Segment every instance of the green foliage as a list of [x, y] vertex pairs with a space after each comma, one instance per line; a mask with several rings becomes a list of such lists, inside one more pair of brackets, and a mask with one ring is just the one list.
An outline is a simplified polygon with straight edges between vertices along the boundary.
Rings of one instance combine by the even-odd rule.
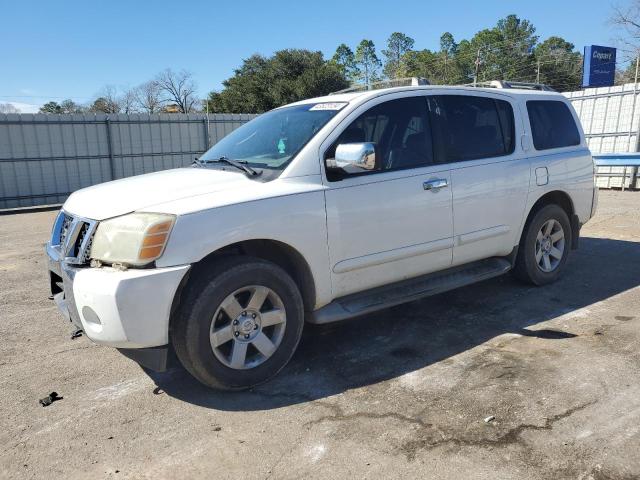
[[58, 114], [63, 113], [62, 108], [58, 103], [54, 101], [51, 101], [46, 103], [41, 107], [40, 108], [39, 113], [52, 114]]
[[260, 113], [285, 104], [312, 97], [324, 95], [348, 86], [344, 73], [336, 62], [325, 61], [321, 52], [295, 49], [279, 50], [270, 59], [256, 54], [244, 61], [242, 66], [236, 70], [234, 76], [223, 82], [224, 89], [220, 92], [211, 92], [208, 100], [209, 112], [250, 113]]
[[582, 55], [574, 50], [574, 45], [559, 37], [553, 36], [536, 46], [534, 53], [536, 61], [536, 68], [539, 68], [539, 81], [550, 86], [559, 91], [577, 90], [581, 87], [582, 75]]
[[358, 78], [359, 70], [355, 62], [355, 56], [350, 47], [343, 43], [337, 47], [337, 48], [331, 60], [331, 63], [335, 64], [340, 70], [345, 78], [349, 80], [354, 80]]
[[[480, 30], [471, 38], [457, 42], [450, 32], [442, 33], [438, 51], [426, 49], [414, 50], [414, 40], [402, 32], [394, 32], [388, 38], [386, 48], [382, 52], [385, 59], [383, 73], [388, 78], [414, 76], [426, 78], [433, 84], [462, 84], [496, 79], [546, 83], [560, 91], [580, 89], [582, 55], [574, 50], [574, 45], [555, 35], [539, 44], [535, 28], [530, 22], [515, 15], [498, 20], [494, 27]], [[372, 40], [363, 39], [355, 50], [343, 43], [338, 46], [332, 58], [326, 62], [320, 52], [291, 49], [277, 52], [271, 57], [255, 55], [245, 60], [232, 77], [223, 82], [223, 91], [209, 93], [207, 104], [210, 112], [258, 113], [301, 99], [321, 95], [344, 88], [352, 81], [367, 85], [380, 79], [381, 63]], [[618, 79], [627, 79], [631, 74], [621, 74]]]
[[359, 71], [357, 77], [358, 81], [366, 85], [379, 80], [379, 70], [382, 64], [376, 53], [374, 42], [370, 40], [363, 39], [357, 47], [355, 54], [355, 64]]
[[387, 49], [383, 50], [382, 52], [385, 57], [384, 72], [385, 76], [391, 79], [405, 77], [407, 70], [404, 60], [404, 56], [412, 50], [415, 42], [411, 37], [399, 32], [392, 33], [387, 41]]
[[[459, 46], [455, 41], [453, 35], [446, 31], [441, 37], [440, 42], [440, 51], [436, 52], [430, 50], [412, 51], [407, 52], [402, 58], [406, 68], [406, 76], [413, 76], [426, 78], [433, 84], [454, 84], [465, 83], [467, 80], [467, 74], [458, 56]], [[462, 41], [463, 49], [468, 42]]]

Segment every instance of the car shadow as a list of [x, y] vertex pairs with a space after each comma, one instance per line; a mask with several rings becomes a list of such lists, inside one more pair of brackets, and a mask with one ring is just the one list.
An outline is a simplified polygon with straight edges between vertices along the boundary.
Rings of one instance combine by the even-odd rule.
[[[477, 346], [497, 336], [507, 333], [536, 337], [551, 341], [569, 341], [576, 333], [552, 329], [535, 329], [536, 324], [585, 307], [640, 285], [640, 243], [626, 241], [587, 237], [581, 239], [579, 250], [572, 252], [563, 277], [554, 284], [543, 287], [525, 286], [508, 275], [389, 309], [357, 319], [321, 326], [308, 325], [296, 353], [291, 361], [276, 378], [251, 390], [242, 392], [217, 392], [204, 387], [190, 376], [184, 369], [177, 367], [163, 373], [147, 372], [156, 383], [155, 393], [163, 392], [178, 399], [204, 407], [230, 411], [266, 410], [324, 398], [352, 389], [383, 382], [429, 366]], [[611, 311], [611, 321], [620, 314]]]

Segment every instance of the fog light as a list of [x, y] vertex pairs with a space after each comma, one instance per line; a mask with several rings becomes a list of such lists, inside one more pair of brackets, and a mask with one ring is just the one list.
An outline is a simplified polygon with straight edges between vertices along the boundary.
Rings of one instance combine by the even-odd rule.
[[87, 306], [84, 306], [82, 310], [83, 318], [84, 316], [85, 321], [98, 325], [101, 325], [101, 321], [99, 317], [95, 311], [91, 308]]

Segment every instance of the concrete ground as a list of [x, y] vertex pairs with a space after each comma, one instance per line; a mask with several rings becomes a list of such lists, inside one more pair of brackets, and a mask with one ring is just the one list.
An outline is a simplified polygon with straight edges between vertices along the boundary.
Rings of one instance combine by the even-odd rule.
[[[507, 276], [345, 323], [307, 329], [297, 354], [278, 378], [250, 392], [227, 394], [205, 390], [180, 369], [150, 376], [115, 350], [92, 345], [86, 338], [69, 339], [70, 327], [63, 322], [48, 296], [43, 245], [49, 234], [55, 212], [27, 213], [0, 217], [0, 478], [264, 478], [607, 479], [640, 479], [640, 193], [602, 191], [598, 216], [584, 228], [580, 251], [573, 252], [562, 281], [543, 288], [523, 286]], [[55, 389], [64, 399], [44, 409], [37, 400]]]

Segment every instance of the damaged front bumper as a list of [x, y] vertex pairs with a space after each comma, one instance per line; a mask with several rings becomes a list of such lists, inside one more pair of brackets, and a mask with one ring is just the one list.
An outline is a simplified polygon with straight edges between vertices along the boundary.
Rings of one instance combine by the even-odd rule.
[[114, 347], [147, 368], [159, 371], [165, 370], [168, 356], [168, 336], [171, 308], [175, 294], [190, 265], [162, 268], [118, 270], [108, 267], [94, 268], [69, 264], [62, 257], [60, 248], [49, 243], [46, 247], [51, 291], [55, 302], [63, 316], [77, 328], [83, 330], [87, 337], [98, 344]]

